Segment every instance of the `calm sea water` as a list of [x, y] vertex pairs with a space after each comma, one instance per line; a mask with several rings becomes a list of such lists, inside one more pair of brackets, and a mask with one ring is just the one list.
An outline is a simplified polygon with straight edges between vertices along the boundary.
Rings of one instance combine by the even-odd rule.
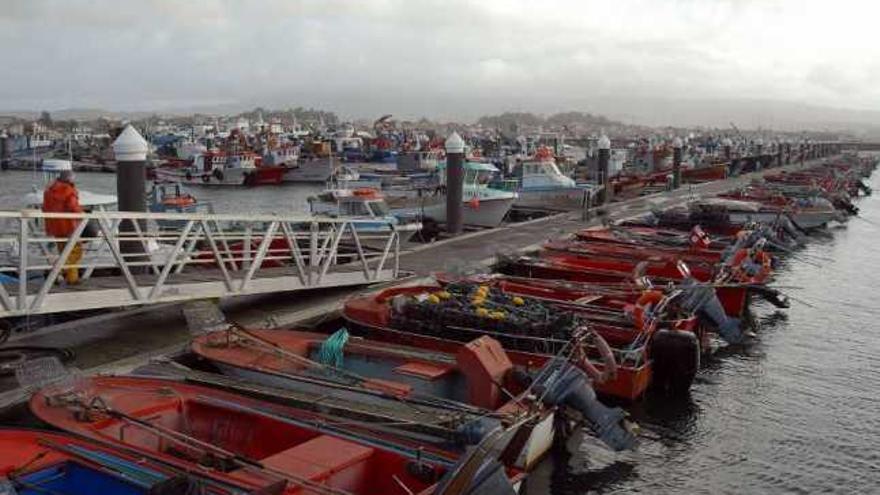
[[[880, 493], [880, 369], [877, 362], [880, 349], [878, 274], [880, 231], [880, 196], [869, 196], [859, 202], [862, 220], [853, 218], [846, 225], [812, 237], [808, 246], [798, 253], [799, 260], [789, 256], [776, 277], [775, 285], [801, 287], [786, 291], [796, 299], [789, 310], [779, 310], [764, 304], [755, 304], [759, 341], [744, 349], [723, 349], [706, 362], [688, 400], [672, 401], [662, 397], [649, 397], [632, 408], [632, 413], [654, 439], [646, 439], [635, 454], [615, 455], [600, 451], [587, 440], [577, 447], [575, 455], [559, 455], [532, 480], [535, 489], [528, 493], [581, 494], [591, 493], [772, 494], [830, 493], [853, 494]], [[880, 178], [874, 176], [873, 188], [880, 186]]]
[[[307, 197], [323, 190], [323, 184], [284, 184], [279, 185], [252, 188], [204, 187], [194, 186], [191, 190], [202, 203], [211, 203], [217, 212], [240, 213], [308, 213]], [[21, 171], [0, 172], [0, 209], [17, 209], [24, 206], [24, 196], [32, 191], [34, 185], [43, 186], [42, 174]], [[115, 175], [106, 173], [77, 173], [75, 180], [79, 189], [97, 193], [116, 194]]]
[[[799, 260], [789, 256], [776, 277], [776, 285], [799, 287], [788, 291], [796, 300], [788, 311], [757, 304], [755, 310], [760, 340], [746, 348], [722, 349], [707, 361], [688, 399], [679, 400], [650, 396], [630, 409], [649, 434], [637, 452], [618, 455], [599, 449], [588, 439], [572, 447], [574, 454], [557, 453], [529, 479], [528, 494], [647, 493], [754, 493], [767, 494], [816, 493], [880, 493], [880, 372], [875, 362], [880, 350], [880, 335], [876, 323], [880, 314], [875, 275], [880, 274], [876, 245], [880, 242], [880, 195], [861, 199], [862, 218], [812, 238], [808, 246], [798, 253]], [[211, 201], [220, 212], [305, 212], [305, 198], [321, 186], [288, 185], [250, 189], [193, 188], [200, 201]], [[0, 172], [0, 209], [17, 209], [34, 181], [30, 172]], [[113, 174], [78, 174], [79, 187], [97, 192], [111, 193], [116, 189]], [[874, 188], [880, 191], [880, 179], [874, 178]]]

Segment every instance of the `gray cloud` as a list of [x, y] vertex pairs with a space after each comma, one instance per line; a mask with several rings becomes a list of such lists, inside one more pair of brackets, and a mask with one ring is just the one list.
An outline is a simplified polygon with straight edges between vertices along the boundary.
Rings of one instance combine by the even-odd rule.
[[[354, 117], [389, 111], [411, 116], [472, 117], [487, 111], [509, 110], [552, 111], [573, 106], [607, 108], [610, 101], [688, 99], [774, 99], [880, 111], [880, 88], [876, 61], [880, 45], [873, 42], [874, 3], [801, 1], [592, 1], [338, 0], [149, 0], [6, 0], [0, 4], [0, 60], [4, 61], [0, 109], [26, 109], [84, 107], [146, 110], [218, 105], [322, 105]], [[652, 110], [622, 105], [620, 113], [651, 120]]]

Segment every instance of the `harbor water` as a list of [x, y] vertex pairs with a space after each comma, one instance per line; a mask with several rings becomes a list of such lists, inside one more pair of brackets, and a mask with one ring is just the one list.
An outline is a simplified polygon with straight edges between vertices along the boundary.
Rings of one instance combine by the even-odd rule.
[[[876, 244], [880, 243], [880, 197], [872, 196], [860, 200], [861, 215], [842, 226], [811, 236], [809, 244], [793, 256], [787, 256], [774, 281], [792, 297], [792, 308], [782, 311], [756, 301], [754, 308], [757, 342], [746, 346], [723, 348], [706, 360], [688, 398], [678, 399], [651, 395], [629, 408], [633, 416], [647, 433], [637, 453], [612, 454], [586, 439], [571, 446], [573, 453], [557, 452], [528, 479], [528, 494], [645, 493], [751, 493], [774, 494], [809, 493], [877, 493], [880, 489], [880, 372], [872, 360], [880, 351], [880, 335], [875, 328], [880, 311], [875, 290], [877, 268]], [[322, 185], [285, 185], [245, 189], [193, 188], [200, 201], [211, 202], [217, 212], [306, 212], [306, 197], [320, 190]], [[0, 175], [0, 209], [19, 209], [35, 181], [32, 173], [3, 171]], [[98, 193], [115, 193], [115, 177], [111, 174], [78, 174], [79, 187]], [[875, 175], [872, 186], [880, 190], [880, 182]]]

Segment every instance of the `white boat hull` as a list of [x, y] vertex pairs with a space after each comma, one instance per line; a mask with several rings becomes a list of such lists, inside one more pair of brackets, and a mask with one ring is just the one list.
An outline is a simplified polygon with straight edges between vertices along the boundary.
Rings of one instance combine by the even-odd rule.
[[251, 173], [256, 173], [256, 170], [250, 169], [230, 169], [224, 170], [221, 174], [209, 173], [198, 174], [191, 171], [158, 168], [155, 172], [157, 181], [164, 181], [179, 182], [186, 185], [193, 186], [241, 186], [245, 185], [247, 175]]
[[314, 159], [316, 160], [301, 161], [286, 165], [283, 177], [283, 182], [302, 182], [325, 183], [331, 178], [335, 167], [329, 159]]
[[[478, 202], [464, 201], [463, 221], [465, 225], [480, 227], [498, 227], [516, 202], [516, 196], [501, 198], [491, 198], [483, 199]], [[405, 213], [418, 214], [426, 218], [430, 218], [440, 223], [445, 223], [447, 219], [446, 212], [446, 195], [439, 195], [425, 198], [413, 198], [411, 206], [405, 207]], [[420, 205], [419, 201], [425, 203]]]
[[578, 210], [582, 209], [587, 196], [587, 189], [583, 188], [565, 188], [563, 189], [545, 189], [533, 190], [523, 189], [518, 191], [519, 196], [514, 204], [514, 207], [533, 209], [562, 210]]

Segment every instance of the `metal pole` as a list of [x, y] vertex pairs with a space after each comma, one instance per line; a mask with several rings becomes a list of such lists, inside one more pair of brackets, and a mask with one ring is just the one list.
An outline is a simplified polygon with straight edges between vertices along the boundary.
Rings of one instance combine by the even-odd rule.
[[447, 156], [446, 179], [447, 198], [446, 205], [446, 216], [447, 232], [451, 234], [461, 233], [463, 229], [463, 212], [464, 208], [463, 187], [463, 168], [465, 145], [464, 140], [454, 131], [445, 142]]

